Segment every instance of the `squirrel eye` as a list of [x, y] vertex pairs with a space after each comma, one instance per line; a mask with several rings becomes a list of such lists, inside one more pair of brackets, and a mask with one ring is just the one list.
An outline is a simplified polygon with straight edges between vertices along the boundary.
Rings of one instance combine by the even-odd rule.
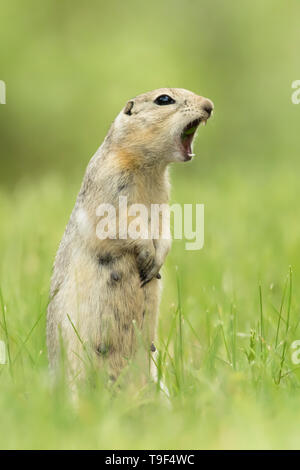
[[167, 95], [159, 95], [154, 101], [154, 103], [161, 106], [166, 105], [174, 104], [175, 102], [175, 100], [169, 96]]

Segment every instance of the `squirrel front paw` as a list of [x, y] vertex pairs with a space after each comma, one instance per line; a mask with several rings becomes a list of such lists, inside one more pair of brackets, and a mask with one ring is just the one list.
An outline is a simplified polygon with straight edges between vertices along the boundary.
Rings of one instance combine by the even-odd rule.
[[149, 282], [154, 278], [160, 279], [162, 277], [159, 273], [160, 267], [157, 263], [155, 257], [155, 249], [152, 250], [147, 248], [140, 251], [137, 257], [137, 263], [140, 277], [141, 281], [141, 287], [142, 287]]
[[[149, 273], [146, 277], [147, 278], [142, 278], [140, 275], [141, 279], [141, 287], [143, 287], [149, 282], [153, 279], [155, 278], [157, 279], [161, 279], [161, 275], [157, 270], [157, 268], [154, 269], [154, 270]], [[158, 269], [159, 271], [159, 268]]]

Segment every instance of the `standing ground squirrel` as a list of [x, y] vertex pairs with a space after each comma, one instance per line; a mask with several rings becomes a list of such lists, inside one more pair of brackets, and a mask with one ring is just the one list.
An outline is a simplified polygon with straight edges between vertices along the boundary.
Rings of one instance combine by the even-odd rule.
[[[68, 366], [69, 378], [84, 377], [85, 367], [84, 353], [88, 352], [89, 356], [97, 367], [106, 366], [111, 377], [116, 378], [129, 359], [133, 357], [137, 347], [137, 331], [139, 331], [148, 349], [153, 351], [158, 312], [161, 283], [159, 271], [163, 264], [171, 244], [170, 237], [162, 237], [160, 220], [158, 230], [159, 236], [138, 239], [119, 237], [120, 220], [123, 215], [119, 209], [120, 196], [127, 197], [127, 205], [142, 204], [148, 209], [154, 204], [168, 204], [169, 196], [168, 163], [192, 160], [192, 140], [199, 124], [207, 121], [213, 109], [213, 102], [184, 89], [163, 88], [140, 95], [129, 101], [114, 121], [103, 143], [90, 161], [74, 208], [57, 253], [52, 278], [47, 320], [47, 343], [51, 370], [57, 370], [63, 350]], [[96, 234], [99, 217], [98, 208], [100, 204], [109, 204], [115, 207], [118, 222], [117, 237], [102, 239]], [[146, 222], [151, 225], [151, 217]]]

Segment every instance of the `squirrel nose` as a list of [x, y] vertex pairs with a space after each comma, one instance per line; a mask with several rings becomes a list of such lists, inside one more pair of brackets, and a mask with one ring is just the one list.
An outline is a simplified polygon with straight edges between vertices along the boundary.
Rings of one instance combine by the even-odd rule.
[[202, 109], [208, 114], [209, 118], [213, 110], [213, 104], [210, 100], [206, 99], [205, 99], [202, 104], [202, 106], [201, 104]]

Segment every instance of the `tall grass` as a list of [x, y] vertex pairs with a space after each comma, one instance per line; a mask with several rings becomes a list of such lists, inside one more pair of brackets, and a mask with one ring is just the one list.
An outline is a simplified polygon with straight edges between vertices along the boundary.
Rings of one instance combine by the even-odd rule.
[[[0, 231], [1, 254], [0, 277], [0, 339], [6, 343], [8, 364], [0, 366], [0, 447], [5, 448], [298, 448], [299, 398], [299, 366], [291, 361], [291, 343], [299, 337], [299, 283], [300, 261], [298, 238], [300, 223], [297, 218], [297, 200], [279, 189], [283, 171], [291, 192], [298, 193], [297, 173], [281, 166], [273, 166], [268, 183], [258, 189], [253, 201], [253, 181], [251, 173], [233, 176], [215, 175], [214, 186], [203, 177], [193, 201], [206, 203], [206, 237], [204, 250], [197, 252], [184, 252], [184, 241], [175, 241], [163, 272], [164, 285], [157, 343], [158, 356], [152, 358], [157, 364], [159, 381], [155, 384], [151, 380], [142, 388], [135, 379], [140, 372], [131, 363], [115, 387], [109, 387], [102, 373], [94, 374], [93, 380], [80, 387], [76, 407], [63, 377], [54, 387], [49, 378], [45, 337], [45, 319], [51, 268], [56, 249], [75, 198], [76, 188], [55, 177], [49, 177], [34, 185], [25, 183], [9, 194], [5, 191], [0, 192], [0, 215], [3, 222]], [[174, 172], [174, 200], [184, 202], [194, 181], [187, 185], [179, 172]], [[268, 207], [268, 217], [262, 216], [260, 207]], [[278, 215], [278, 207], [285, 209]]]

